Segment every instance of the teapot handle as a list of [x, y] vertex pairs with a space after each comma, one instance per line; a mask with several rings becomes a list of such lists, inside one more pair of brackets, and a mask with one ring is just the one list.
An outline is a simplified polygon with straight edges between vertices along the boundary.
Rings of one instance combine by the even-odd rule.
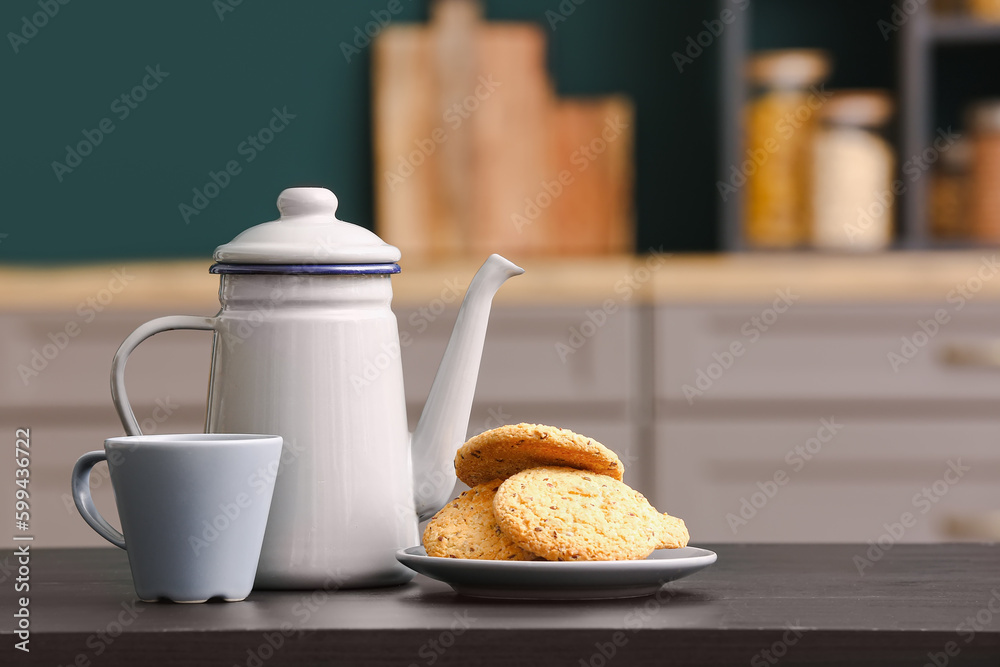
[[117, 351], [112, 362], [111, 381], [111, 390], [113, 402], [127, 434], [132, 435], [142, 435], [140, 428], [128, 399], [124, 380], [125, 368], [128, 357], [142, 341], [158, 333], [171, 330], [186, 329], [216, 331], [217, 317], [181, 316], [168, 316], [152, 320], [141, 325], [126, 338]]

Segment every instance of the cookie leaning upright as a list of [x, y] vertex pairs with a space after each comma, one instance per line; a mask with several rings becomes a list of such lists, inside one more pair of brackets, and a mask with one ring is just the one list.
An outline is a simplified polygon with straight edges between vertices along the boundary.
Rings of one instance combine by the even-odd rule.
[[425, 528], [422, 541], [428, 556], [452, 558], [498, 560], [539, 560], [536, 555], [518, 547], [498, 526], [493, 513], [494, 496], [502, 480], [497, 479], [477, 486], [464, 492], [457, 498], [451, 501], [434, 516]]
[[623, 479], [624, 467], [615, 453], [595, 440], [568, 430], [542, 425], [522, 424], [504, 426], [484, 432], [467, 441], [458, 451], [455, 458], [456, 474], [461, 481], [471, 487], [495, 479], [505, 479], [523, 470], [545, 466], [558, 466], [586, 470], [611, 477], [619, 481]]
[[635, 560], [647, 558], [664, 539], [664, 519], [641, 494], [616, 479], [583, 470], [558, 467], [542, 467], [525, 470], [510, 477], [501, 484], [494, 499], [493, 509], [499, 526], [518, 546], [549, 560]]

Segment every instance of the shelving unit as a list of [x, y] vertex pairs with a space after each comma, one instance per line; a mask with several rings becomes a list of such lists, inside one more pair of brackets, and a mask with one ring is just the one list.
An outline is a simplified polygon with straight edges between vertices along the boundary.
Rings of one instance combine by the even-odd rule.
[[[901, 137], [900, 148], [901, 162], [925, 150], [933, 139], [935, 127], [936, 48], [943, 46], [962, 46], [1000, 44], [1000, 24], [988, 23], [962, 16], [937, 16], [929, 11], [919, 11], [912, 15], [901, 31], [900, 70], [900, 88], [899, 92]], [[927, 203], [930, 179], [921, 178], [911, 184], [902, 197], [901, 235], [904, 247], [920, 249], [945, 245], [931, 239], [928, 228]]]
[[[743, 66], [749, 49], [750, 7], [745, 11], [737, 13], [734, 21], [721, 36], [720, 111], [719, 141], [720, 151], [717, 180], [728, 183], [730, 167], [739, 163], [743, 148], [744, 125], [742, 111], [748, 95], [747, 82]], [[745, 194], [742, 188], [721, 203], [720, 217], [722, 228], [720, 236], [725, 251], [737, 251], [745, 249], [742, 221]], [[719, 3], [725, 5], [725, 0]]]
[[[892, 38], [897, 40], [897, 73], [893, 88], [897, 95], [897, 160], [900, 170], [908, 158], [924, 151], [933, 141], [935, 130], [937, 51], [939, 47], [962, 47], [1000, 44], [1000, 23], [988, 23], [963, 16], [936, 16], [929, 4], [912, 14]], [[717, 179], [726, 182], [732, 165], [740, 164], [743, 154], [743, 109], [748, 96], [748, 87], [743, 68], [750, 51], [752, 17], [752, 9], [736, 13], [736, 19], [722, 36], [721, 58], [720, 159]], [[904, 179], [908, 189], [898, 199], [896, 248], [909, 250], [936, 249], [952, 249], [972, 246], [971, 242], [937, 241], [930, 234], [927, 211], [930, 172], [915, 181]], [[744, 194], [742, 189], [720, 204], [723, 250], [737, 251], [746, 249], [742, 225]], [[720, 7], [730, 7], [726, 0], [722, 0]], [[891, 3], [886, 3], [886, 17], [891, 7]]]
[[[929, 12], [919, 11], [912, 15], [900, 34], [901, 44], [899, 67], [900, 71], [899, 110], [900, 144], [898, 154], [898, 162], [905, 162], [906, 157], [922, 151], [932, 124], [932, 100], [931, 89], [933, 73], [933, 55], [930, 47], [933, 22]], [[901, 197], [897, 208], [899, 240], [901, 247], [915, 249], [927, 247], [929, 242], [927, 204], [929, 185], [926, 178], [921, 178], [911, 184]]]

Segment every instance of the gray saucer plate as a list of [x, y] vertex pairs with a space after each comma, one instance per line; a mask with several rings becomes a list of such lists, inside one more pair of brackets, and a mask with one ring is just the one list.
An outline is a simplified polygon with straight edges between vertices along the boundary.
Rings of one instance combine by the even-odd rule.
[[643, 561], [593, 561], [571, 562], [529, 561], [497, 561], [428, 557], [422, 545], [397, 550], [396, 557], [402, 564], [419, 573], [448, 584], [459, 594], [476, 597], [515, 599], [547, 599], [551, 600], [631, 598], [655, 594], [665, 583], [694, 574], [715, 562], [718, 556], [712, 551], [695, 547], [656, 551]]

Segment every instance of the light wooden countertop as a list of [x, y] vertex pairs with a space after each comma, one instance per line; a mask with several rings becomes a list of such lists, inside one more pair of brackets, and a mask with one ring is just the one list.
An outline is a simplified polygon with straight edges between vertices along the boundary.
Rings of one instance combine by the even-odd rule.
[[[789, 290], [803, 302], [944, 302], [950, 293], [962, 290], [980, 300], [1000, 300], [1000, 252], [978, 251], [923, 253], [902, 252], [860, 256], [812, 254], [738, 254], [579, 258], [527, 258], [520, 262], [527, 274], [509, 281], [497, 294], [498, 304], [597, 304], [609, 298], [619, 303], [752, 303], [773, 301], [777, 290]], [[100, 299], [108, 309], [176, 310], [180, 312], [209, 313], [217, 309], [218, 277], [207, 272], [212, 260], [197, 261], [141, 262], [55, 267], [0, 266], [0, 310], [74, 310], [89, 299]], [[462, 293], [481, 262], [470, 260], [449, 260], [429, 265], [402, 263], [403, 272], [393, 278], [394, 304], [417, 306], [460, 289]]]

